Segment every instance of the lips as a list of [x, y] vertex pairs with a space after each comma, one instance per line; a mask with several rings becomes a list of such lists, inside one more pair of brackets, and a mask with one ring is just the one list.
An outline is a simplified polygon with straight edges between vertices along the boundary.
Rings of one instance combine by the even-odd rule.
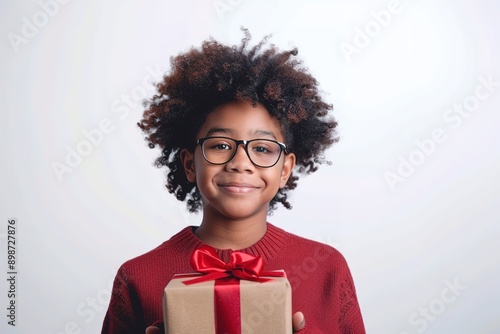
[[234, 193], [248, 193], [256, 190], [258, 187], [245, 183], [226, 183], [218, 185], [221, 187], [221, 188], [229, 192]]

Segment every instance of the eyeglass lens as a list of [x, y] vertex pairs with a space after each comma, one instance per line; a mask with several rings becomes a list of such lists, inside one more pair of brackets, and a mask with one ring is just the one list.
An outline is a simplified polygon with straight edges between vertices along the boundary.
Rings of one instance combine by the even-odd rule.
[[[255, 139], [247, 142], [246, 151], [251, 161], [256, 165], [263, 167], [269, 167], [275, 164], [280, 157], [281, 149], [280, 145], [275, 141], [264, 139]], [[207, 138], [203, 143], [202, 147], [204, 155], [208, 162], [216, 164], [223, 164], [229, 162], [233, 157], [238, 147], [236, 142], [234, 139], [222, 137], [214, 137], [210, 138]]]

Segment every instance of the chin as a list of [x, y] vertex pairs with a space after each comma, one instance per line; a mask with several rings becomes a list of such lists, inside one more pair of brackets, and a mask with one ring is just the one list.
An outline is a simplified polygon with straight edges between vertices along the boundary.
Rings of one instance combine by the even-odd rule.
[[267, 207], [265, 210], [257, 208], [251, 208], [243, 206], [232, 206], [229, 208], [222, 208], [218, 211], [226, 217], [233, 220], [241, 220], [250, 218], [254, 216], [260, 215], [264, 210], [267, 216]]

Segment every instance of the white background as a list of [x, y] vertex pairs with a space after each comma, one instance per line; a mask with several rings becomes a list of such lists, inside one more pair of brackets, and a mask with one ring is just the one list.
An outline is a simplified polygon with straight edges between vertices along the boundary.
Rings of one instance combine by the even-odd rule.
[[[212, 36], [225, 43], [238, 44], [242, 37], [241, 25], [250, 29], [255, 44], [271, 32], [271, 41], [281, 48], [299, 47], [299, 57], [319, 81], [326, 100], [334, 104], [342, 140], [326, 155], [334, 163], [301, 180], [292, 198], [293, 211], [281, 208], [268, 220], [288, 231], [333, 245], [345, 255], [351, 267], [368, 333], [500, 333], [499, 302], [500, 138], [499, 134], [500, 78], [499, 3], [492, 0], [308, 1], [221, 0], [217, 1], [69, 1], [54, 7], [55, 0], [0, 1], [1, 132], [2, 136], [0, 261], [7, 277], [7, 219], [17, 218], [17, 327], [7, 326], [7, 280], [0, 279], [1, 333], [99, 333], [109, 298], [110, 282], [121, 263], [153, 248], [188, 224], [198, 224], [200, 217], [188, 214], [184, 203], [177, 202], [164, 188], [164, 172], [151, 166], [158, 152], [148, 149], [136, 124], [141, 117], [141, 99], [152, 92], [152, 75], [169, 71], [169, 58]], [[84, 133], [94, 133], [103, 123], [108, 131], [90, 145]], [[86, 154], [80, 161], [68, 158], [69, 152], [79, 149]], [[471, 110], [460, 116], [452, 108], [463, 103]], [[53, 166], [58, 163], [69, 167], [59, 178]], [[341, 48], [356, 48], [353, 54], [344, 53]], [[487, 87], [480, 80], [495, 82]]]

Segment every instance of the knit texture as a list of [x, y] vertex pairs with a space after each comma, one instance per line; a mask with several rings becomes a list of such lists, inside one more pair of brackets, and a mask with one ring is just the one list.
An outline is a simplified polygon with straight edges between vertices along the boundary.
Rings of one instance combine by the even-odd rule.
[[[266, 264], [265, 270], [273, 270], [284, 269], [292, 288], [292, 312], [303, 311], [306, 321], [306, 327], [297, 333], [323, 333], [334, 334], [339, 333], [362, 334], [365, 330], [352, 278], [346, 261], [339, 251], [329, 246], [294, 235], [268, 223], [266, 233], [262, 239], [252, 246], [238, 251], [261, 256]], [[103, 324], [102, 333], [145, 333], [146, 327], [163, 320], [162, 307], [162, 298], [164, 289], [174, 274], [194, 272], [189, 262], [192, 253], [204, 243], [194, 235], [194, 227], [186, 227], [163, 244], [147, 253], [128, 261], [121, 266], [115, 278], [111, 299]], [[216, 250], [220, 258], [227, 262], [233, 250]]]

